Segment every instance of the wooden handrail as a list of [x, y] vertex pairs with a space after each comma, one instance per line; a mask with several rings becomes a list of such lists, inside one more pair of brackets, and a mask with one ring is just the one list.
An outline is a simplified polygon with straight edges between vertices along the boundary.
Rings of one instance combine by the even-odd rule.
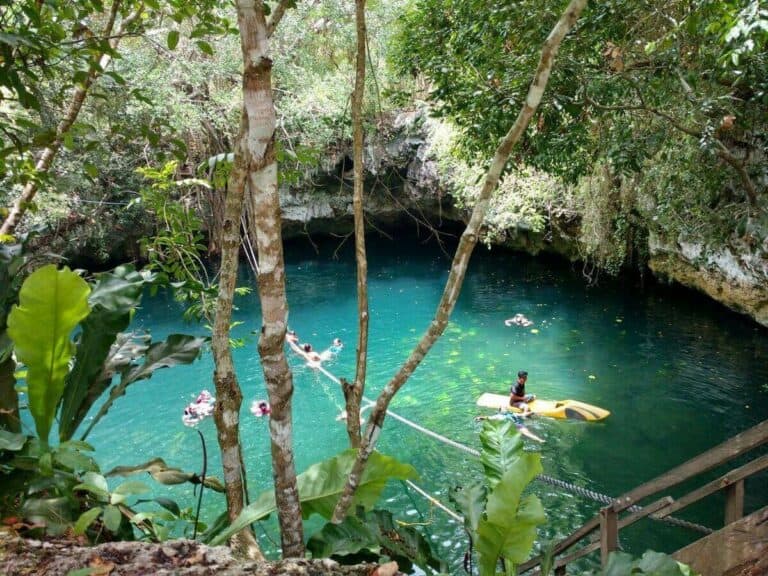
[[[615, 499], [612, 503], [570, 535], [558, 542], [553, 551], [554, 555], [558, 555], [603, 525], [607, 529], [618, 530], [648, 515], [658, 519], [665, 517], [719, 490], [731, 487], [725, 513], [726, 524], [740, 517], [743, 506], [743, 479], [768, 467], [768, 454], [756, 459], [687, 494], [676, 502], [670, 497], [662, 498], [627, 517], [616, 522], [616, 515], [649, 496], [664, 491], [706, 471], [721, 465], [763, 444], [768, 442], [768, 419], [760, 423], [673, 469], [643, 484]], [[601, 539], [562, 559], [554, 564], [559, 568], [576, 559], [601, 548], [601, 541], [604, 553], [611, 548], [614, 536], [601, 529]], [[519, 566], [520, 574], [540, 564], [542, 557], [538, 556]]]
[[658, 511], [655, 517], [662, 518], [671, 514], [719, 490], [723, 489], [740, 481], [749, 476], [768, 468], [768, 455], [764, 455], [736, 469], [732, 470], [718, 478], [689, 493], [675, 501], [668, 506]]
[[617, 498], [613, 506], [614, 510], [618, 512], [631, 506], [638, 501], [648, 496], [669, 488], [731, 460], [748, 451], [768, 442], [768, 419], [759, 424], [739, 434], [662, 475]]

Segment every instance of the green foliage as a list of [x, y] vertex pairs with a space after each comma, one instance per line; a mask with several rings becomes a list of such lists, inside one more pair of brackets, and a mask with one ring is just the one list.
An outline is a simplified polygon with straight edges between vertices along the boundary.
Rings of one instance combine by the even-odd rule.
[[[51, 534], [60, 534], [69, 527], [87, 504], [75, 492], [81, 473], [98, 473], [98, 468], [88, 452], [94, 451], [86, 442], [69, 440], [95, 401], [110, 387], [114, 374], [120, 374], [120, 383], [112, 388], [110, 396], [92, 421], [86, 434], [131, 383], [149, 378], [156, 369], [193, 362], [205, 339], [182, 335], [170, 335], [166, 341], [152, 344], [147, 336], [138, 343], [119, 331], [127, 327], [149, 276], [137, 273], [131, 266], [120, 267], [113, 272], [98, 275], [92, 291], [86, 282], [68, 269], [58, 270], [52, 264], [40, 268], [25, 279], [19, 291], [19, 302], [7, 315], [7, 308], [12, 304], [25, 259], [19, 246], [8, 255], [9, 246], [4, 246], [0, 258], [0, 296], [3, 302], [2, 318], [8, 317], [8, 342], [3, 342], [2, 377], [3, 407], [10, 406], [14, 420], [0, 430], [0, 505], [4, 511], [12, 510]], [[25, 376], [30, 408], [39, 437], [29, 437], [18, 433], [18, 396], [13, 387], [15, 363], [11, 354], [15, 347], [17, 357], [26, 364]], [[79, 526], [83, 528], [101, 515], [109, 527], [117, 526], [117, 516], [112, 508], [102, 507], [98, 513], [88, 509]], [[58, 413], [60, 444], [54, 447], [48, 445], [49, 431]], [[71, 341], [70, 337], [78, 323], [81, 329], [77, 341]], [[205, 484], [221, 490], [214, 478]], [[131, 537], [132, 531], [121, 529], [121, 537]], [[18, 275], [11, 281], [10, 272]]]
[[16, 379], [14, 375], [16, 364], [13, 358], [13, 344], [7, 333], [7, 318], [13, 304], [17, 303], [19, 291], [25, 275], [24, 271], [28, 263], [28, 257], [24, 249], [27, 235], [20, 235], [21, 244], [0, 243], [0, 430], [4, 429], [13, 432], [21, 432], [21, 426], [18, 404], [18, 396], [15, 389]]
[[208, 184], [200, 180], [173, 181], [177, 165], [173, 162], [169, 162], [159, 169], [143, 168], [138, 171], [150, 182], [150, 186], [142, 189], [139, 202], [156, 218], [157, 228], [153, 234], [142, 239], [141, 244], [142, 251], [148, 261], [148, 268], [163, 274], [175, 287], [175, 295], [182, 302], [202, 303], [198, 313], [205, 317], [210, 317], [217, 292], [216, 287], [207, 276], [206, 266], [202, 259], [207, 250], [202, 231], [202, 222], [193, 208], [194, 197], [175, 194], [194, 187]]
[[[563, 212], [572, 209], [572, 201], [567, 189], [551, 176], [531, 168], [522, 167], [504, 174], [490, 203], [484, 222], [485, 243], [502, 243], [507, 236], [517, 230], [526, 230], [536, 233], [543, 233], [550, 218], [559, 216]], [[440, 171], [450, 183], [451, 194], [459, 208], [471, 209], [480, 191], [483, 173], [481, 164], [468, 161], [460, 152], [461, 133], [448, 123], [429, 123], [430, 156], [435, 158]]]
[[530, 554], [536, 535], [536, 527], [546, 521], [546, 516], [539, 500], [535, 495], [523, 495], [524, 488], [542, 471], [539, 454], [524, 452], [520, 436], [511, 422], [486, 421], [481, 434], [482, 450], [481, 457], [485, 473], [486, 486], [474, 483], [453, 493], [452, 498], [464, 516], [466, 528], [479, 555], [479, 569], [481, 576], [494, 575], [499, 559], [503, 559], [510, 574], [511, 567], [525, 561]]
[[221, 493], [224, 493], [224, 486], [218, 479], [212, 476], [207, 476], [203, 479], [198, 475], [194, 473], [186, 472], [180, 469], [168, 466], [162, 458], [155, 458], [145, 463], [134, 466], [120, 466], [113, 469], [104, 475], [108, 477], [115, 476], [132, 476], [132, 475], [149, 473], [154, 480], [165, 485], [175, 485], [185, 483], [190, 483], [194, 485], [198, 485], [202, 483], [205, 487]]
[[46, 445], [54, 417], [65, 386], [65, 379], [69, 371], [69, 362], [73, 355], [73, 346], [69, 336], [79, 322], [89, 314], [88, 295], [91, 290], [85, 281], [67, 268], [60, 271], [52, 264], [41, 268], [28, 277], [21, 288], [19, 305], [13, 308], [8, 318], [8, 333], [14, 343], [17, 357], [27, 365], [27, 382], [30, 410], [34, 418], [39, 439]]
[[[139, 198], [132, 205], [140, 204], [155, 217], [157, 226], [151, 235], [146, 236], [140, 241], [142, 252], [148, 260], [147, 268], [155, 272], [166, 282], [172, 286], [176, 298], [187, 305], [185, 317], [199, 320], [204, 318], [211, 324], [218, 293], [218, 286], [209, 276], [204, 258], [207, 252], [203, 230], [203, 223], [196, 210], [195, 190], [200, 187], [210, 188], [205, 180], [193, 179], [177, 181], [172, 178], [176, 172], [176, 162], [170, 162], [159, 169], [143, 168], [138, 171], [150, 182], [150, 186], [142, 189]], [[232, 160], [227, 160], [228, 154], [213, 158], [210, 170], [215, 174]], [[238, 288], [237, 294], [248, 293], [248, 288]], [[176, 195], [185, 190], [191, 190], [191, 194]]]
[[[327, 519], [331, 518], [336, 503], [344, 488], [356, 456], [356, 449], [349, 449], [332, 458], [313, 465], [296, 477], [303, 518], [307, 518], [316, 513]], [[370, 457], [355, 494], [353, 504], [371, 510], [388, 480], [393, 479], [403, 480], [417, 478], [416, 472], [411, 466], [374, 451]], [[223, 543], [232, 535], [275, 511], [276, 507], [274, 491], [270, 490], [261, 494], [253, 503], [246, 507], [228, 529], [214, 537], [210, 544], [215, 545]]]
[[[626, 0], [612, 0], [590, 6], [580, 21], [577, 35], [563, 43], [538, 115], [526, 133], [516, 162], [548, 174], [541, 183], [531, 182], [536, 194], [507, 194], [502, 190], [487, 220], [489, 239], [503, 239], [505, 227], [542, 231], [558, 214], [585, 219], [579, 245], [586, 260], [614, 274], [628, 263], [644, 264], [649, 231], [669, 243], [681, 238], [712, 245], [740, 243], [759, 258], [763, 257], [768, 226], [765, 196], [768, 65], [766, 58], [766, 10], [758, 0], [696, 3], [657, 1], [642, 5]], [[487, 157], [520, 108], [542, 42], [565, 3], [554, 5], [527, 1], [514, 3], [444, 0], [415, 0], [400, 19], [391, 54], [399, 72], [425, 79], [432, 88], [429, 97], [434, 113], [456, 125], [451, 156], [459, 155], [470, 166]], [[458, 197], [470, 204], [478, 168], [457, 170]], [[558, 175], [571, 189], [547, 184], [546, 178]], [[758, 191], [752, 199], [744, 174]], [[611, 176], [596, 186], [604, 169]], [[517, 179], [514, 189], [532, 178]], [[736, 161], [722, 162], [729, 153]]]
[[689, 567], [676, 561], [668, 555], [647, 550], [640, 559], [635, 559], [629, 554], [622, 552], [612, 552], [609, 557], [607, 565], [602, 573], [603, 576], [640, 576], [644, 575], [651, 576], [696, 576], [695, 572]]
[[[170, 334], [165, 341], [152, 343], [150, 336], [138, 336], [134, 334], [119, 334], [104, 363], [103, 372], [107, 377], [106, 381], [110, 384], [114, 374], [119, 373], [120, 377], [119, 382], [110, 388], [109, 395], [91, 421], [81, 438], [85, 439], [93, 428], [109, 410], [116, 399], [124, 395], [128, 386], [138, 381], [150, 378], [155, 371], [159, 369], [192, 363], [199, 357], [201, 349], [206, 339], [189, 335], [177, 334]], [[100, 389], [104, 389], [102, 381], [97, 383]]]
[[445, 563], [434, 555], [428, 541], [412, 526], [404, 525], [395, 521], [391, 513], [385, 510], [374, 510], [368, 513], [359, 508], [355, 516], [347, 516], [341, 524], [328, 523], [319, 531], [311, 536], [307, 544], [308, 549], [315, 558], [333, 557], [342, 563], [359, 563], [361, 559], [379, 563], [390, 559], [396, 560], [400, 571], [411, 572], [413, 563], [429, 573], [446, 571]]
[[[84, 475], [81, 482], [73, 488], [82, 498], [87, 510], [80, 515], [74, 525], [74, 534], [83, 534], [90, 529], [94, 537], [99, 537], [104, 529], [122, 539], [133, 539], [133, 527], [137, 529], [143, 538], [156, 542], [167, 540], [179, 529], [189, 529], [194, 522], [189, 510], [181, 510], [177, 503], [166, 498], [142, 499], [137, 497], [152, 491], [145, 483], [134, 481], [127, 481], [110, 490], [104, 476], [95, 472], [89, 472]], [[159, 509], [136, 512], [135, 506], [152, 502], [160, 505]], [[197, 529], [205, 529], [205, 524], [199, 524]], [[98, 530], [93, 526], [98, 521]]]
[[32, 525], [38, 526], [48, 534], [55, 535], [63, 533], [71, 524], [79, 512], [80, 504], [73, 490], [80, 473], [98, 471], [97, 465], [88, 453], [94, 451], [90, 445], [80, 442], [64, 442], [55, 447], [47, 447], [38, 439], [20, 435], [9, 438], [3, 433], [4, 441], [0, 447], [0, 508], [7, 513], [19, 515]]
[[119, 333], [127, 329], [135, 309], [139, 304], [145, 283], [150, 279], [148, 275], [136, 272], [132, 266], [121, 266], [110, 272], [97, 275], [89, 300], [91, 311], [82, 323], [82, 332], [78, 341], [74, 367], [68, 374], [60, 412], [59, 427], [59, 434], [62, 441], [71, 438], [75, 431], [86, 416], [94, 401], [104, 392], [111, 382], [111, 372], [107, 379], [103, 373], [104, 362]]

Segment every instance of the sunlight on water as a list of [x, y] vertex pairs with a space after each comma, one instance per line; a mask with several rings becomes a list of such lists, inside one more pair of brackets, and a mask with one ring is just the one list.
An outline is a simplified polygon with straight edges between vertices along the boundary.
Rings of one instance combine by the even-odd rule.
[[[480, 248], [472, 263], [458, 304], [445, 334], [392, 403], [395, 412], [456, 441], [479, 448], [476, 399], [483, 391], [506, 393], [517, 369], [529, 370], [528, 390], [546, 399], [576, 399], [609, 409], [613, 414], [602, 424], [533, 418], [529, 428], [548, 441], [540, 449], [546, 474], [613, 496], [627, 490], [768, 417], [768, 332], [693, 293], [656, 287], [641, 294], [636, 288], [608, 282], [588, 289], [581, 276], [562, 263]], [[430, 323], [447, 277], [449, 262], [437, 248], [412, 238], [391, 242], [369, 239], [370, 309], [371, 323], [367, 397], [373, 398], [399, 368]], [[104, 470], [119, 464], [137, 464], [159, 455], [171, 465], [198, 472], [202, 464], [199, 436], [180, 422], [183, 408], [203, 387], [212, 391], [212, 359], [208, 353], [194, 365], [157, 372], [151, 380], [133, 385], [90, 436]], [[350, 379], [354, 376], [357, 302], [354, 259], [349, 245], [340, 251], [341, 260], [330, 258], [337, 245], [324, 242], [318, 257], [307, 244], [287, 245], [290, 326], [320, 351], [338, 336], [346, 343], [342, 353], [325, 365], [330, 372]], [[296, 463], [299, 471], [346, 448], [345, 428], [334, 419], [344, 405], [339, 387], [292, 356]], [[258, 298], [255, 293], [239, 299], [234, 336], [248, 338], [248, 344], [234, 353], [244, 400], [242, 431], [252, 498], [272, 485], [267, 420], [248, 413], [251, 400], [267, 398], [252, 331], [259, 328]], [[415, 466], [421, 475], [418, 484], [447, 504], [449, 490], [483, 474], [477, 460], [388, 419], [378, 448]], [[462, 527], [397, 482], [385, 491], [386, 505], [409, 521], [419, 519], [437, 551], [459, 572], [466, 541]], [[540, 534], [550, 539], [568, 534], [598, 510], [598, 504], [536, 482], [532, 488], [543, 500], [550, 520]], [[135, 322], [159, 338], [173, 332], [203, 333], [203, 327], [183, 323], [179, 306], [169, 297], [146, 298]], [[644, 523], [621, 542], [634, 553], [647, 547], [668, 552], [691, 538], [686, 532]], [[210, 473], [221, 476], [212, 418], [199, 425], [208, 445]], [[748, 508], [767, 503], [766, 476], [747, 484]], [[721, 520], [721, 503], [705, 505], [693, 518], [714, 525]], [[190, 507], [194, 499], [189, 489], [158, 487], [157, 494], [168, 494]], [[224, 506], [222, 497], [206, 492], [204, 515], [208, 521]], [[535, 323], [530, 327], [504, 326], [504, 319], [522, 313]], [[272, 541], [279, 541], [273, 522], [267, 524]], [[242, 282], [253, 282], [244, 269]], [[315, 529], [322, 524], [315, 520], [307, 525]]]

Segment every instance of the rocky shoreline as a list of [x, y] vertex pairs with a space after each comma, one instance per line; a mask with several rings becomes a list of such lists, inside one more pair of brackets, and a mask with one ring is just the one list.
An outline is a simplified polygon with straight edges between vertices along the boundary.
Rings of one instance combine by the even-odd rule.
[[243, 561], [235, 558], [228, 547], [210, 547], [191, 540], [175, 540], [157, 544], [142, 542], [111, 542], [93, 546], [85, 546], [68, 539], [42, 541], [17, 537], [0, 531], [0, 573], [4, 576], [69, 576], [80, 573], [102, 576], [197, 576], [238, 576], [242, 575], [265, 576], [287, 575], [298, 576], [393, 576], [398, 573], [396, 563], [343, 566], [332, 560], [288, 559], [276, 562]]

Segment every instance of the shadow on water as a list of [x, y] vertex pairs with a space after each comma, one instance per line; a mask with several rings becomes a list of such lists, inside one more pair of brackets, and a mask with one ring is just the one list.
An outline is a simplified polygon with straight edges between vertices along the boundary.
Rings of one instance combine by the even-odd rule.
[[[514, 374], [521, 368], [530, 371], [528, 390], [548, 400], [572, 398], [607, 408], [613, 415], [599, 424], [540, 418], [530, 421], [530, 428], [548, 441], [539, 448], [546, 474], [615, 497], [768, 417], [768, 331], [689, 291], [652, 284], [640, 292], [633, 281], [603, 279], [599, 286], [587, 287], [579, 271], [554, 258], [528, 256], [479, 246], [469, 268], [464, 288], [446, 332], [395, 399], [392, 409], [413, 421], [466, 445], [479, 448], [476, 399], [483, 392], [507, 393]], [[369, 288], [371, 321], [367, 396], [374, 397], [400, 367], [430, 323], [448, 274], [451, 259], [425, 238], [398, 232], [394, 241], [368, 235]], [[161, 455], [172, 465], [195, 469], [199, 466], [198, 439], [179, 419], [184, 406], [201, 388], [211, 388], [212, 361], [209, 354], [193, 366], [158, 372], [151, 381], [138, 383], [115, 406], [93, 436], [102, 465], [133, 464]], [[334, 337], [342, 338], [347, 346], [327, 367], [335, 375], [353, 379], [357, 322], [356, 279], [353, 239], [321, 238], [286, 242], [285, 253], [290, 326], [317, 349], [324, 349]], [[346, 448], [345, 428], [334, 420], [344, 402], [338, 387], [290, 356], [295, 388], [293, 404], [297, 469], [301, 470]], [[256, 292], [238, 299], [235, 319], [244, 322], [232, 334], [249, 342], [233, 352], [245, 398], [241, 431], [253, 497], [271, 485], [267, 422], [246, 412], [251, 399], [267, 397], [252, 333], [261, 324]], [[420, 485], [446, 503], [448, 490], [483, 475], [477, 460], [388, 418], [379, 449], [417, 467]], [[406, 522], [426, 522], [424, 529], [458, 574], [467, 539], [458, 524], [396, 484], [387, 489], [385, 500]], [[550, 517], [540, 535], [551, 538], [567, 535], [596, 512], [600, 505], [536, 482], [532, 488], [542, 499]], [[669, 552], [696, 536], [649, 521], [621, 535], [626, 549], [639, 554], [647, 547]], [[136, 321], [159, 336], [172, 331], [201, 332], [203, 328], [184, 324], [178, 304], [163, 296], [146, 299]], [[714, 526], [722, 524], [722, 500], [707, 500], [690, 513], [691, 518]], [[748, 510], [768, 503], [764, 475], [748, 485]], [[505, 326], [504, 321], [519, 312], [535, 322], [531, 327]], [[212, 421], [200, 426], [211, 448], [216, 442]], [[212, 497], [206, 503], [209, 516], [223, 503]], [[213, 453], [210, 470], [220, 470], [218, 455]], [[179, 490], [172, 494], [183, 501], [191, 497]], [[243, 283], [254, 284], [243, 267]], [[451, 255], [455, 241], [449, 240], [445, 249]]]

